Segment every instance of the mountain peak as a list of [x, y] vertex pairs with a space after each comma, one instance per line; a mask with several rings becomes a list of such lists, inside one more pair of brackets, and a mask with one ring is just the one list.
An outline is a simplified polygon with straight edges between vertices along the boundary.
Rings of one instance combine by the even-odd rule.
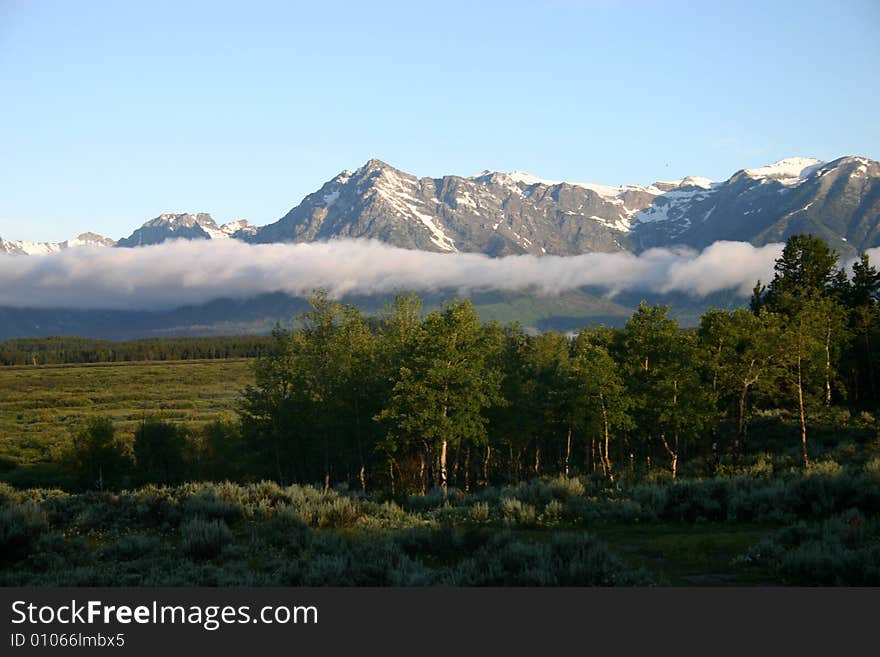
[[213, 218], [209, 213], [200, 212], [196, 213], [161, 213], [158, 217], [143, 225], [156, 225], [185, 226], [189, 227], [202, 224], [215, 225]]
[[783, 181], [791, 181], [802, 180], [826, 163], [816, 158], [804, 157], [788, 157], [761, 167], [743, 170], [747, 175], [753, 178], [767, 178]]
[[225, 223], [219, 227], [219, 231], [223, 234], [224, 237], [232, 237], [246, 235], [252, 235], [257, 232], [257, 227], [253, 225], [246, 219], [240, 219]]
[[91, 245], [106, 246], [113, 246], [117, 243], [112, 239], [93, 232], [86, 232], [80, 234], [73, 238], [69, 239], [62, 243], [62, 248], [69, 248], [77, 246]]
[[397, 169], [377, 158], [372, 158], [356, 170], [354, 174], [360, 174], [371, 173], [377, 171], [397, 171]]
[[117, 246], [126, 247], [133, 247], [160, 243], [172, 238], [200, 239], [228, 237], [216, 223], [209, 213], [200, 212], [195, 214], [185, 213], [163, 213], [154, 219], [148, 221], [126, 238], [121, 239], [117, 242]]

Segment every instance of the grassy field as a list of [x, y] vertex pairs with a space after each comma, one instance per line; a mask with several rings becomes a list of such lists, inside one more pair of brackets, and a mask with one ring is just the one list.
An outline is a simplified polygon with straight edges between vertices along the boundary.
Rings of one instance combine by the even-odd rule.
[[250, 360], [215, 361], [170, 362], [0, 368], [0, 458], [23, 465], [31, 465], [52, 460], [54, 454], [68, 443], [72, 432], [89, 416], [103, 415], [111, 418], [121, 434], [131, 434], [142, 417], [186, 422], [196, 427], [221, 416], [233, 416], [235, 401], [241, 390], [254, 379]]
[[[237, 396], [253, 379], [252, 360], [144, 363], [0, 368], [0, 558], [16, 566], [0, 569], [0, 585], [208, 584], [213, 585], [516, 585], [663, 584], [678, 586], [738, 586], [784, 584], [860, 585], [880, 583], [880, 525], [876, 520], [880, 499], [880, 445], [866, 427], [852, 428], [843, 443], [839, 430], [815, 442], [827, 459], [806, 474], [780, 460], [778, 468], [745, 469], [724, 477], [625, 483], [615, 488], [596, 478], [546, 478], [446, 497], [437, 491], [391, 500], [377, 491], [368, 495], [270, 483], [194, 483], [123, 491], [64, 493], [45, 489], [65, 485], [65, 470], [57, 458], [76, 430], [92, 415], [108, 416], [123, 436], [131, 435], [142, 418], [171, 420], [197, 427], [218, 418], [234, 418]], [[793, 443], [786, 427], [783, 435], [763, 430], [764, 442]]]

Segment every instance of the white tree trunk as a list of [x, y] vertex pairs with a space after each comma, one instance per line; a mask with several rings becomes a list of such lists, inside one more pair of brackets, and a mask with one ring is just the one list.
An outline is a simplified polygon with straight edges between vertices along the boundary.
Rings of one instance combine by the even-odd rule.
[[440, 463], [440, 479], [441, 487], [445, 495], [448, 489], [447, 466], [447, 450], [448, 444], [446, 440], [444, 439], [441, 444]]

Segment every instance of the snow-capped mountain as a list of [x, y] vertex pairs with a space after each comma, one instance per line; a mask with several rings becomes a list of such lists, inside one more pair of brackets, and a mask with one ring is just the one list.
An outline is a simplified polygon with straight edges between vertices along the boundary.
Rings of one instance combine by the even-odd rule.
[[416, 250], [481, 252], [494, 256], [521, 253], [568, 255], [595, 251], [640, 250], [654, 246], [684, 245], [699, 248], [718, 240], [741, 240], [761, 244], [784, 239], [797, 232], [813, 232], [845, 254], [880, 245], [880, 163], [860, 157], [845, 157], [829, 162], [808, 158], [789, 158], [761, 167], [741, 170], [720, 183], [698, 176], [643, 185], [610, 186], [543, 179], [521, 171], [509, 173], [486, 171], [471, 177], [418, 178], [374, 159], [354, 172], [343, 171], [277, 221], [243, 238], [255, 242], [308, 241], [338, 237], [373, 238]]
[[245, 220], [234, 221], [218, 226], [209, 213], [188, 214], [184, 213], [165, 213], [147, 222], [128, 237], [119, 240], [116, 246], [125, 247], [134, 247], [160, 243], [170, 239], [184, 238], [189, 239], [226, 239], [232, 237], [241, 237], [251, 234], [255, 229]]
[[[246, 240], [255, 242], [310, 241], [338, 237], [373, 238], [407, 248], [450, 252], [457, 251], [480, 252], [495, 256], [522, 253], [566, 255], [594, 251], [612, 251], [632, 248], [630, 232], [635, 214], [666, 192], [657, 186], [627, 186], [619, 187], [543, 180], [522, 172], [505, 173], [486, 171], [471, 177], [418, 178], [375, 159], [353, 172], [344, 171], [308, 197], [277, 222], [261, 228]], [[684, 181], [667, 183], [667, 189], [678, 189]]]
[[117, 243], [113, 240], [91, 232], [87, 232], [64, 241], [55, 243], [49, 242], [34, 242], [14, 240], [5, 240], [0, 237], [0, 254], [23, 255], [43, 255], [75, 247], [88, 245], [107, 246], [113, 246]]
[[652, 206], [636, 214], [638, 248], [679, 244], [702, 248], [718, 240], [746, 241], [757, 244], [781, 241], [796, 233], [812, 233], [822, 238], [842, 254], [851, 254], [880, 245], [880, 163], [861, 157], [843, 157], [830, 162], [804, 158], [791, 158], [758, 168], [741, 170], [722, 183], [688, 194], [672, 191], [656, 199]]
[[[567, 255], [679, 245], [701, 248], [719, 240], [738, 240], [761, 244], [783, 240], [794, 233], [809, 232], [820, 236], [845, 256], [880, 244], [880, 163], [861, 157], [843, 157], [830, 162], [793, 156], [761, 167], [742, 169], [723, 182], [697, 176], [642, 185], [613, 186], [543, 179], [521, 171], [506, 173], [487, 170], [473, 176], [416, 177], [374, 158], [353, 172], [343, 171], [300, 202], [278, 221], [258, 228], [241, 219], [218, 226], [210, 214], [161, 214], [115, 244], [126, 248], [159, 243], [169, 239], [239, 239], [253, 243], [302, 242], [346, 237], [375, 239], [405, 248], [444, 252], [477, 252], [495, 256], [521, 253]], [[56, 244], [0, 241], [0, 253], [47, 254], [73, 245], [74, 240]]]

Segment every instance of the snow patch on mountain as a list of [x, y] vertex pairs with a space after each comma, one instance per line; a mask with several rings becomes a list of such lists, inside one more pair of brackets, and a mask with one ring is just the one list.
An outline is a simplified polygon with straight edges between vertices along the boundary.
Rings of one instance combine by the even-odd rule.
[[[650, 207], [636, 212], [633, 217], [633, 223], [640, 223], [644, 224], [661, 222], [678, 221], [680, 225], [675, 229], [677, 233], [689, 226], [690, 222], [685, 215], [687, 210], [692, 203], [704, 200], [717, 191], [715, 185], [708, 188], [686, 189], [673, 189], [658, 197]], [[707, 219], [711, 213], [711, 209], [703, 220]]]
[[528, 186], [537, 185], [541, 185], [552, 187], [564, 184], [590, 190], [608, 201], [623, 203], [619, 197], [622, 193], [629, 190], [648, 191], [648, 188], [635, 185], [622, 186], [616, 187], [600, 184], [552, 180], [539, 178], [523, 171], [515, 171], [504, 175], [514, 182], [522, 183]]
[[814, 172], [822, 167], [826, 162], [814, 158], [790, 157], [764, 166], [751, 169], [743, 169], [747, 175], [755, 179], [771, 179], [787, 185], [795, 185], [801, 183]]
[[0, 237], [0, 254], [19, 255], [47, 255], [71, 248], [83, 246], [113, 246], [116, 241], [94, 233], [88, 232], [58, 243], [17, 240], [4, 240]]
[[429, 208], [419, 208], [421, 201], [410, 193], [418, 186], [418, 181], [414, 177], [398, 175], [394, 170], [386, 167], [381, 169], [374, 187], [376, 193], [397, 212], [403, 216], [415, 217], [429, 232], [431, 242], [444, 251], [457, 251], [454, 241], [447, 236], [438, 222], [436, 216], [422, 211]]
[[103, 246], [114, 246], [116, 241], [92, 232], [86, 232], [65, 241], [61, 243], [62, 248], [70, 248], [80, 246], [90, 246], [94, 245]]
[[659, 190], [655, 193], [663, 193], [679, 187], [699, 187], [705, 189], [709, 189], [719, 184], [711, 179], [700, 176], [689, 176], [684, 178], [670, 181], [659, 180], [654, 182], [647, 189], [648, 191]]
[[225, 223], [220, 226], [220, 231], [227, 237], [233, 237], [237, 234], [254, 234], [258, 228], [252, 225], [248, 220], [241, 219]]

